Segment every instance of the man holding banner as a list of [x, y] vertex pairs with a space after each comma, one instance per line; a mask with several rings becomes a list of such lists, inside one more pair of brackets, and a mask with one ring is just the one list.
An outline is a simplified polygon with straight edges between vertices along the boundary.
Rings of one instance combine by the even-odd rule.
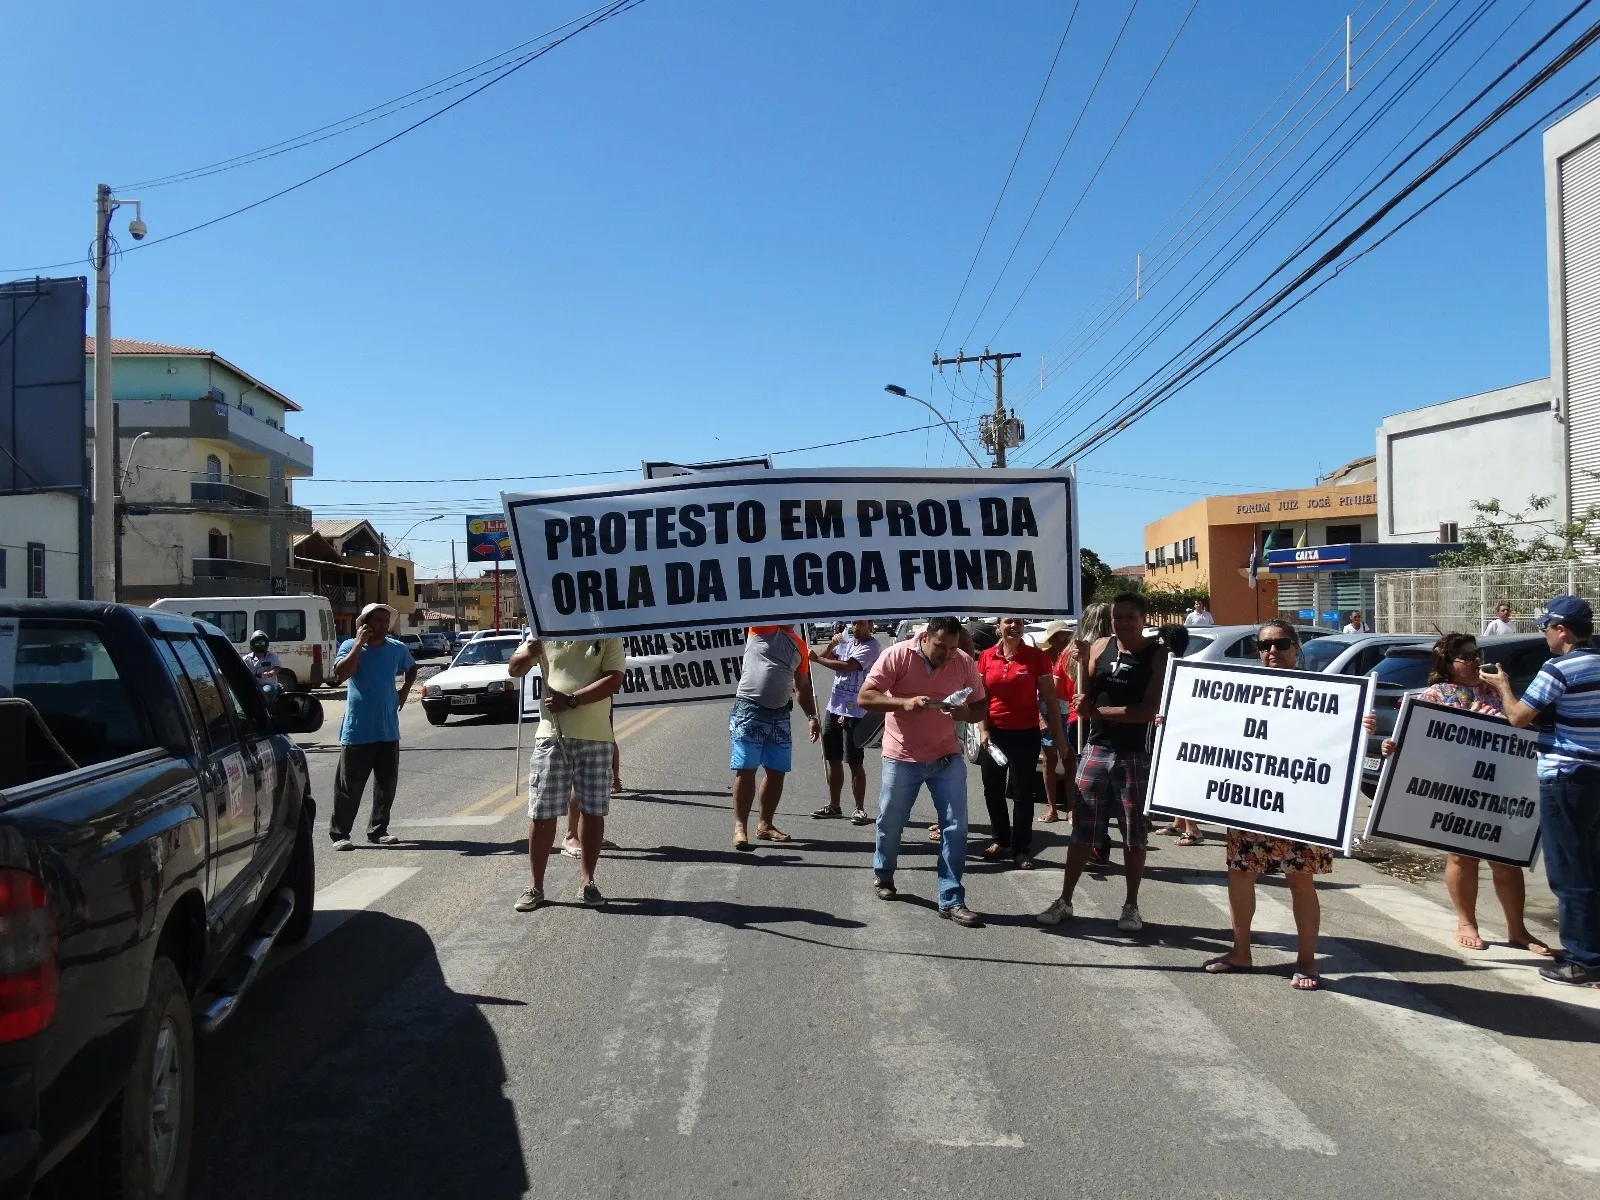
[[1535, 624], [1542, 626], [1552, 655], [1518, 701], [1503, 671], [1489, 677], [1501, 694], [1505, 716], [1512, 726], [1526, 728], [1541, 716], [1554, 716], [1554, 730], [1539, 732], [1537, 764], [1541, 837], [1549, 884], [1558, 901], [1559, 934], [1566, 951], [1563, 961], [1541, 968], [1540, 976], [1550, 983], [1600, 987], [1600, 650], [1590, 644], [1594, 631], [1591, 605], [1575, 595], [1553, 597]]
[[570, 801], [575, 801], [579, 811], [581, 902], [588, 907], [601, 907], [606, 902], [594, 880], [609, 808], [612, 757], [611, 698], [623, 685], [626, 654], [620, 637], [582, 641], [543, 641], [530, 636], [514, 653], [507, 668], [513, 680], [527, 675], [537, 663], [543, 679], [542, 713], [530, 766], [528, 849], [532, 881], [513, 906], [522, 913], [545, 905], [544, 879], [558, 821], [568, 810]]
[[763, 771], [756, 838], [775, 843], [790, 839], [772, 823], [782, 794], [785, 776], [792, 767], [790, 713], [796, 696], [808, 719], [810, 741], [816, 742], [821, 733], [810, 684], [808, 648], [792, 625], [751, 626], [745, 646], [738, 688], [729, 717], [735, 820], [732, 844], [741, 852], [751, 848], [746, 826], [756, 794], [757, 769]]

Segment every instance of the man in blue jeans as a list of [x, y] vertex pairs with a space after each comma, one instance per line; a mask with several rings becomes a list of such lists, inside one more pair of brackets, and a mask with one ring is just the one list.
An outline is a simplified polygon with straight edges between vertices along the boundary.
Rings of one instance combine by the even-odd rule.
[[[987, 698], [974, 659], [960, 648], [962, 628], [954, 616], [930, 619], [923, 632], [884, 651], [868, 672], [856, 700], [862, 709], [885, 712], [882, 770], [874, 866], [876, 895], [886, 901], [897, 897], [894, 877], [903, 829], [920, 787], [926, 783], [939, 821], [940, 849], [938, 863], [939, 915], [969, 929], [982, 926], [982, 918], [966, 906], [962, 880], [967, 844], [967, 765], [954, 729], [956, 720], [977, 721], [987, 711]], [[966, 689], [966, 701], [946, 706], [945, 699]]]
[[1600, 986], [1600, 651], [1592, 645], [1593, 617], [1590, 605], [1576, 595], [1555, 596], [1534, 623], [1542, 626], [1552, 656], [1517, 700], [1504, 673], [1484, 674], [1501, 691], [1504, 713], [1513, 726], [1526, 727], [1541, 717], [1553, 717], [1553, 729], [1538, 734], [1541, 841], [1548, 881], [1558, 901], [1559, 932], [1566, 953], [1560, 962], [1542, 968], [1540, 974], [1547, 982], [1579, 986]]

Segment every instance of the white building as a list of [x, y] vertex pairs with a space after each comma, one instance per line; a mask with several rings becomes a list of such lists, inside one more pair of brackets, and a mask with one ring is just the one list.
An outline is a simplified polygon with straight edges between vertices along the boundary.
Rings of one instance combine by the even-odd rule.
[[[87, 549], [80, 544], [80, 497], [65, 491], [45, 491], [0, 496], [0, 597], [17, 598], [79, 599], [81, 595], [80, 555]], [[81, 531], [87, 533], [86, 516]]]

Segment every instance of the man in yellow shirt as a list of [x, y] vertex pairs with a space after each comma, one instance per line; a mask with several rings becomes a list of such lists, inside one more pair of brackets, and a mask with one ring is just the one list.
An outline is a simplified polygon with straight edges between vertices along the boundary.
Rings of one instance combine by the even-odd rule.
[[604, 898], [594, 881], [609, 805], [614, 737], [611, 726], [611, 699], [624, 680], [625, 652], [620, 637], [585, 641], [542, 641], [530, 636], [514, 653], [508, 665], [512, 678], [524, 677], [538, 664], [543, 677], [542, 713], [531, 761], [529, 781], [529, 858], [533, 884], [515, 902], [516, 911], [529, 912], [545, 904], [544, 877], [558, 822], [574, 799], [579, 809], [581, 902], [590, 907], [604, 906]]

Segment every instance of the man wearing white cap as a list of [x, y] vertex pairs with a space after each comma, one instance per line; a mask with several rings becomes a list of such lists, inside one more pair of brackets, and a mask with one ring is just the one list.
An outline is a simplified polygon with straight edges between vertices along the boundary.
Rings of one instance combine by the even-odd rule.
[[[394, 845], [400, 840], [387, 832], [397, 784], [399, 743], [398, 715], [415, 681], [418, 669], [408, 647], [388, 634], [396, 611], [386, 604], [372, 603], [363, 608], [356, 623], [355, 637], [342, 642], [335, 657], [334, 679], [347, 685], [347, 703], [340, 733], [342, 749], [335, 779], [335, 797], [329, 832], [337, 851], [352, 850], [351, 832], [369, 776], [373, 778], [373, 794], [367, 832], [369, 844]], [[394, 680], [403, 674], [405, 681], [397, 693]]]

